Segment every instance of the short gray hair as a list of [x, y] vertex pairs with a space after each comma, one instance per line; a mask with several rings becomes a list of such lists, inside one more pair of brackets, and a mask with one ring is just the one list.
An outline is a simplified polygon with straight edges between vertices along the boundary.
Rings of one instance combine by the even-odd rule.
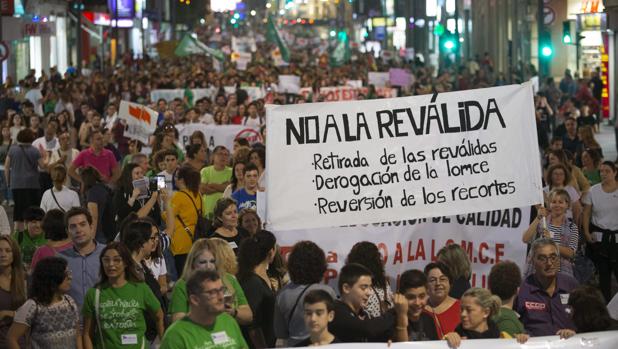
[[546, 246], [553, 246], [556, 250], [557, 253], [559, 253], [558, 245], [550, 238], [539, 238], [534, 241], [531, 246], [531, 251], [533, 260], [536, 256], [536, 253], [539, 248]]

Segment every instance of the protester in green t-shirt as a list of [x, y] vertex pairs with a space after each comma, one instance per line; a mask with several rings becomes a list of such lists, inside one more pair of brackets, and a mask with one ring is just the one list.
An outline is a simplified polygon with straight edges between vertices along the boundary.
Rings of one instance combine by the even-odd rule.
[[157, 334], [161, 339], [164, 331], [163, 318], [163, 313], [159, 302], [150, 289], [142, 280], [136, 269], [129, 250], [119, 242], [112, 242], [102, 251], [100, 260], [101, 266], [101, 281], [94, 287], [87, 291], [82, 311], [84, 318], [84, 324], [83, 339], [85, 348], [108, 349], [112, 348], [135, 349], [145, 348], [150, 346], [145, 337], [146, 327], [146, 313], [150, 314], [155, 319]]
[[225, 311], [225, 297], [226, 289], [217, 272], [210, 270], [197, 270], [190, 277], [186, 284], [187, 291], [190, 303], [189, 315], [172, 324], [165, 334], [160, 349], [241, 349], [248, 348], [247, 344], [236, 321]]
[[213, 165], [206, 167], [201, 170], [201, 185], [200, 190], [203, 195], [204, 213], [205, 217], [212, 218], [214, 208], [217, 200], [221, 198], [231, 179], [232, 173], [232, 169], [228, 166], [230, 153], [224, 146], [216, 146], [213, 152]]
[[519, 315], [513, 310], [513, 302], [518, 292], [522, 277], [519, 267], [514, 262], [508, 261], [503, 261], [496, 264], [492, 267], [488, 278], [489, 288], [492, 294], [500, 297], [502, 304], [500, 312], [492, 318], [500, 331], [508, 333], [511, 337], [515, 337], [516, 335], [525, 333], [524, 327], [519, 319]]
[[[218, 246], [210, 239], [199, 239], [193, 245], [187, 257], [187, 260], [181, 277], [174, 286], [171, 302], [169, 308], [169, 312], [172, 316], [172, 322], [181, 319], [189, 312], [189, 297], [187, 293], [187, 281], [192, 274], [198, 270], [210, 270], [218, 272], [223, 283], [227, 289], [225, 296], [225, 311], [243, 325], [247, 325], [251, 323], [252, 319], [252, 312], [244, 293], [236, 278], [231, 274], [223, 270], [223, 261], [216, 260], [215, 255], [215, 250]], [[233, 251], [228, 252], [233, 256]]]
[[41, 223], [45, 213], [40, 207], [32, 206], [24, 210], [23, 217], [26, 224], [26, 229], [22, 231], [16, 231], [12, 234], [12, 238], [18, 243], [22, 255], [22, 259], [27, 268], [30, 264], [35, 251], [39, 247], [46, 244], [47, 240], [41, 227]]

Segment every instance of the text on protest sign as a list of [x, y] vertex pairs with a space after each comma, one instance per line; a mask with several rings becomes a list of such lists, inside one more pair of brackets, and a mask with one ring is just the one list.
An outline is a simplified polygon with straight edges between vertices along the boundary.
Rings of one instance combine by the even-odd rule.
[[185, 147], [189, 144], [191, 135], [196, 131], [200, 131], [204, 134], [207, 146], [211, 150], [220, 145], [225, 146], [230, 152], [233, 148], [234, 139], [245, 138], [252, 144], [259, 142], [264, 142], [258, 128], [240, 125], [209, 125], [197, 123], [190, 123], [192, 124], [175, 125], [178, 130], [180, 143]]
[[155, 132], [158, 117], [158, 113], [155, 111], [140, 104], [125, 101], [121, 101], [119, 108], [118, 115], [119, 119], [125, 120], [126, 126], [124, 133], [125, 137], [138, 140], [145, 144], [149, 144], [149, 137]]
[[542, 202], [542, 187], [531, 86], [527, 84], [449, 93], [380, 100], [356, 101], [352, 103], [320, 103], [305, 105], [267, 106], [267, 124], [269, 135], [267, 151], [268, 185], [268, 221], [273, 230], [284, 230], [385, 222], [444, 215], [449, 215], [525, 206]]
[[347, 254], [358, 241], [369, 241], [375, 244], [380, 251], [386, 272], [391, 277], [390, 284], [396, 290], [398, 277], [405, 271], [412, 269], [422, 269], [429, 263], [436, 260], [438, 251], [444, 246], [451, 243], [457, 243], [465, 250], [471, 263], [472, 274], [470, 280], [472, 286], [487, 287], [487, 279], [492, 266], [501, 261], [509, 260], [518, 264], [521, 269], [525, 270], [526, 245], [521, 242], [521, 233], [528, 226], [531, 208], [513, 208], [486, 212], [464, 214], [455, 216], [426, 218], [394, 222], [331, 228], [323, 228], [288, 231], [274, 231], [283, 257], [290, 252], [293, 245], [300, 240], [309, 240], [314, 242], [324, 250], [327, 256], [328, 266], [325, 276], [325, 282], [336, 288], [339, 270], [343, 267], [347, 258]]

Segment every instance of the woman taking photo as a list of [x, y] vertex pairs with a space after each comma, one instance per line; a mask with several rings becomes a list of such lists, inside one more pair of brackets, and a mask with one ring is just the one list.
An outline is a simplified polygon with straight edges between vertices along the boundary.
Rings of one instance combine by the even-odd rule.
[[231, 274], [224, 271], [221, 262], [216, 259], [213, 250], [214, 244], [210, 244], [209, 239], [199, 239], [194, 244], [188, 256], [186, 264], [181, 277], [176, 284], [172, 293], [172, 298], [169, 311], [172, 316], [172, 322], [181, 319], [189, 312], [189, 301], [186, 287], [186, 283], [191, 274], [197, 270], [216, 270], [220, 275], [223, 283], [227, 290], [224, 296], [225, 306], [225, 311], [235, 318], [241, 324], [249, 324], [252, 320], [252, 313], [242, 288], [235, 277]]
[[144, 173], [141, 167], [132, 163], [128, 163], [123, 169], [113, 196], [113, 204], [116, 211], [117, 222], [122, 222], [132, 212], [136, 213], [138, 218], [150, 217], [158, 227], [161, 223], [161, 211], [158, 201], [160, 193], [164, 200], [167, 198], [165, 191], [159, 191], [149, 192], [147, 187], [148, 192], [143, 195], [142, 190], [133, 186], [133, 182], [137, 180], [144, 180]]
[[19, 247], [13, 239], [5, 235], [0, 235], [0, 348], [7, 348], [8, 346], [6, 339], [7, 334], [15, 316], [15, 312], [26, 300], [26, 274], [22, 261]]
[[390, 287], [390, 283], [384, 269], [383, 259], [376, 245], [367, 241], [363, 241], [355, 244], [349, 252], [346, 263], [358, 263], [368, 268], [372, 273], [372, 292], [363, 310], [372, 318], [376, 318], [386, 313], [386, 311], [394, 306], [393, 299], [393, 294]]
[[220, 238], [227, 241], [236, 254], [238, 254], [238, 249], [241, 243], [249, 234], [242, 228], [238, 226], [238, 215], [236, 202], [230, 198], [221, 198], [216, 203], [214, 210], [213, 233], [209, 236]]
[[572, 186], [567, 184], [571, 179], [571, 173], [564, 164], [556, 164], [549, 167], [546, 174], [546, 182], [547, 184], [543, 189], [546, 205], [549, 206], [550, 199], [549, 194], [556, 189], [563, 189], [568, 193], [570, 201], [570, 205], [567, 210], [567, 217], [573, 220], [577, 224], [580, 219], [580, 215], [582, 211], [581, 204], [579, 203], [580, 195], [578, 191]]
[[599, 273], [599, 278], [600, 288], [607, 302], [611, 301], [611, 272], [618, 278], [618, 245], [615, 239], [616, 233], [618, 233], [618, 207], [618, 183], [617, 179], [618, 171], [615, 164], [609, 161], [605, 161], [600, 166], [600, 170], [602, 181], [598, 184], [593, 186], [583, 200], [584, 205], [583, 224], [584, 237], [591, 246], [596, 267]]
[[428, 285], [427, 289], [429, 297], [425, 312], [433, 318], [438, 338], [442, 338], [446, 334], [454, 331], [457, 326], [460, 322], [460, 301], [449, 296], [452, 281], [452, 277], [448, 266], [441, 262], [429, 263], [425, 268], [424, 272], [427, 277]]
[[253, 314], [253, 320], [250, 325], [242, 328], [245, 337], [251, 348], [271, 348], [275, 346], [276, 337], [274, 333], [275, 286], [271, 284], [271, 280], [267, 272], [268, 266], [273, 260], [276, 252], [276, 239], [272, 233], [262, 230], [252, 237], [244, 240], [239, 248], [238, 259], [239, 269], [238, 278], [247, 298]]
[[[501, 301], [499, 297], [492, 295], [487, 289], [477, 288], [472, 288], [464, 293], [461, 302], [461, 323], [452, 331], [443, 336], [443, 339], [447, 340], [449, 347], [456, 348], [460, 346], [462, 339], [471, 339], [512, 338], [505, 332], [501, 332], [491, 318], [499, 312], [501, 305]], [[522, 344], [527, 341], [529, 335], [523, 334], [517, 334], [516, 336], [518, 343]]]
[[[563, 189], [556, 189], [549, 194], [549, 201], [550, 215], [544, 207], [537, 208], [537, 216], [524, 233], [522, 240], [529, 244], [541, 237], [553, 239], [559, 247], [560, 257], [560, 272], [569, 276], [574, 277], [573, 268], [573, 261], [579, 240], [579, 235], [577, 225], [567, 216], [567, 212], [570, 206], [570, 195]], [[525, 275], [528, 276], [534, 271], [532, 263], [532, 260], [528, 260], [528, 267]], [[546, 227], [540, 222], [545, 218]]]
[[8, 348], [13, 349], [20, 349], [18, 341], [22, 336], [26, 336], [27, 340], [31, 345], [31, 349], [69, 349], [82, 348], [79, 319], [79, 309], [76, 303], [67, 293], [71, 287], [71, 275], [65, 259], [57, 257], [48, 257], [41, 260], [34, 270], [30, 287], [30, 297], [16, 312], [13, 324], [8, 332]]
[[40, 205], [40, 193], [39, 174], [38, 167], [45, 168], [47, 164], [47, 152], [39, 150], [32, 146], [34, 139], [34, 135], [30, 129], [22, 129], [17, 136], [17, 144], [13, 144], [10, 148], [4, 163], [5, 171], [5, 178], [7, 185], [11, 188], [15, 204], [13, 218], [17, 230], [23, 230], [23, 212], [27, 207]]
[[[171, 236], [171, 251], [174, 256], [175, 266], [177, 271], [183, 270], [187, 256], [196, 237], [196, 229], [198, 218], [202, 211], [202, 200], [199, 192], [200, 178], [199, 172], [190, 166], [185, 165], [178, 170], [177, 175], [176, 184], [179, 190], [175, 192], [172, 197], [167, 209], [166, 222], [169, 227], [175, 227]], [[170, 228], [167, 232], [171, 232]]]
[[100, 259], [100, 282], [87, 291], [82, 311], [84, 319], [83, 336], [85, 349], [95, 348], [99, 349], [118, 348], [134, 349], [145, 348], [146, 344], [145, 332], [147, 328], [145, 318], [147, 312], [155, 318], [157, 334], [161, 339], [164, 331], [163, 313], [159, 302], [150, 289], [142, 280], [136, 270], [135, 264], [129, 250], [122, 244], [118, 242], [111, 242], [102, 251]]

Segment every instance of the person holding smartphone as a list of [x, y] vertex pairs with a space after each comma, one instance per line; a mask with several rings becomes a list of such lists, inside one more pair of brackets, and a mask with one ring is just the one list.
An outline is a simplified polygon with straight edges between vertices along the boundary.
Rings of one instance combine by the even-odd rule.
[[117, 221], [121, 222], [133, 211], [141, 218], [148, 216], [153, 219], [157, 226], [161, 226], [161, 213], [159, 199], [160, 197], [165, 203], [169, 198], [166, 190], [159, 190], [158, 186], [151, 187], [146, 177], [145, 182], [145, 187], [137, 187], [133, 184], [139, 180], [144, 180], [144, 173], [142, 168], [135, 164], [127, 164], [124, 168], [117, 184], [117, 189], [114, 193], [113, 201], [116, 212]]

